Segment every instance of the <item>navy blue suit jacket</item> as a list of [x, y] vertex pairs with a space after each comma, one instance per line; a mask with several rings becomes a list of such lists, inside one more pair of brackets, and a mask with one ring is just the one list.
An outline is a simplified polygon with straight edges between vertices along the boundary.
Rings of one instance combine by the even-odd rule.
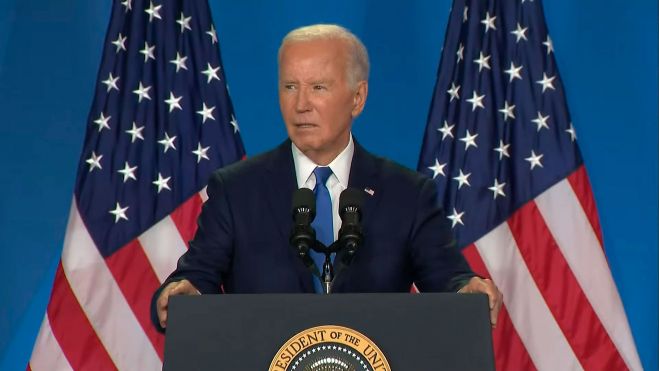
[[[179, 260], [176, 270], [161, 287], [173, 281], [187, 278], [202, 294], [219, 293], [221, 285], [226, 293], [314, 293], [311, 274], [296, 255], [288, 240], [292, 225], [291, 201], [297, 185], [290, 139], [271, 151], [215, 171], [206, 189], [210, 199], [204, 204], [198, 223], [198, 230], [187, 251]], [[365, 193], [362, 220], [364, 243], [355, 256], [350, 267], [337, 276], [333, 285], [333, 292], [408, 292], [413, 282], [422, 291], [457, 291], [473, 274], [461, 254], [455, 247], [449, 223], [440, 206], [435, 186], [430, 179], [385, 159], [373, 156], [356, 143], [349, 179], [349, 186], [360, 190], [371, 189], [373, 194]]]

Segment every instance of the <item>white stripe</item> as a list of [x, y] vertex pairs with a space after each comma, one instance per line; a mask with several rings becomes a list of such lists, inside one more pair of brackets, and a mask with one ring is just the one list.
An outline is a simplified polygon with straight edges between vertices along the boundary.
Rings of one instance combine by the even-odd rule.
[[633, 370], [641, 370], [642, 368], [635, 346], [621, 300], [610, 272], [608, 264], [602, 248], [589, 220], [571, 186], [567, 180], [563, 180], [536, 198], [538, 208], [567, 262], [598, 317], [629, 368]]
[[43, 319], [37, 339], [34, 346], [30, 361], [30, 366], [31, 370], [36, 371], [44, 370], [49, 371], [53, 370], [56, 371], [73, 370], [63, 353], [61, 348], [53, 333], [48, 320], [48, 315], [46, 314]]
[[146, 255], [158, 278], [161, 283], [175, 270], [178, 258], [188, 249], [171, 217], [167, 216], [143, 233], [138, 239]]
[[515, 242], [508, 224], [504, 222], [476, 242], [477, 249], [492, 278], [504, 295], [504, 301], [512, 322], [534, 364], [538, 370], [582, 370], [581, 365], [546, 304], [527, 267]]
[[162, 362], [125, 299], [105, 262], [96, 247], [80, 217], [74, 199], [62, 255], [62, 265], [72, 290], [100, 340], [119, 370], [158, 370], [162, 368]]
[[207, 190], [207, 186], [205, 186], [199, 193], [200, 197], [201, 195], [202, 202], [206, 202], [208, 199]]

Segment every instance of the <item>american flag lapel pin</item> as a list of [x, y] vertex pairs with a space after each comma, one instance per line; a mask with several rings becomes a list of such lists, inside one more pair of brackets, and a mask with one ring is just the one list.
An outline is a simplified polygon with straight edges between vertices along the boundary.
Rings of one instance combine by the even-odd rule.
[[363, 190], [371, 196], [374, 196], [374, 190], [368, 187]]

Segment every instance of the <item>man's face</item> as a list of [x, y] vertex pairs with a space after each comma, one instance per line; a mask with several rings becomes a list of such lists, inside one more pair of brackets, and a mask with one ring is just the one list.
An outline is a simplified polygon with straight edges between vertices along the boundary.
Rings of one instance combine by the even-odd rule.
[[346, 42], [341, 40], [312, 40], [286, 43], [281, 51], [279, 70], [279, 93], [280, 107], [289, 137], [302, 152], [319, 165], [325, 165], [333, 160], [345, 147], [349, 141], [352, 120], [363, 110], [367, 92], [367, 81], [362, 81], [351, 87], [347, 78], [347, 64], [348, 58]]

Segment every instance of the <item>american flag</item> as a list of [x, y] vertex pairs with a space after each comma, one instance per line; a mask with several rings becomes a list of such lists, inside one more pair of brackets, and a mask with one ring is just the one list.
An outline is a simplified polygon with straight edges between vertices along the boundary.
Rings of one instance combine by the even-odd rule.
[[105, 42], [93, 104], [90, 111], [61, 260], [58, 266], [50, 301], [27, 369], [40, 370], [92, 369], [97, 370], [158, 370], [162, 368], [164, 337], [151, 325], [149, 308], [151, 295], [173, 269], [196, 229], [196, 219], [205, 196], [203, 189], [212, 170], [244, 158], [244, 150], [228, 92], [219, 52], [218, 40], [207, 1], [117, 0], [112, 3], [112, 14]]
[[554, 56], [554, 47], [548, 33], [540, 0], [454, 0], [418, 169], [434, 178], [456, 238], [471, 266], [480, 275], [492, 278], [504, 295], [504, 305], [497, 328], [493, 332], [496, 367], [501, 370], [638, 370], [642, 368], [621, 302], [604, 254], [600, 226], [591, 189], [576, 140], [576, 133], [567, 109], [564, 87], [560, 80]]

